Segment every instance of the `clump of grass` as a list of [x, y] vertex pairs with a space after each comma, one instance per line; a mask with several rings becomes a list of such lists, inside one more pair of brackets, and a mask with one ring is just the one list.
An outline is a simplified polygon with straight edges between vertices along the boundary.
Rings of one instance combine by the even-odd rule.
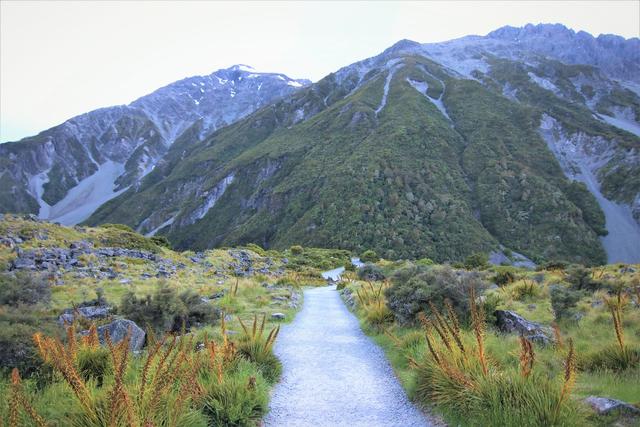
[[359, 303], [359, 308], [364, 312], [364, 316], [367, 322], [376, 327], [381, 327], [390, 322], [393, 321], [393, 314], [387, 306], [383, 291], [388, 287], [388, 284], [384, 282], [379, 284], [376, 288], [371, 282], [367, 282], [366, 286], [362, 286], [361, 288], [356, 290], [357, 296]]
[[258, 316], [255, 314], [251, 328], [247, 327], [242, 320], [238, 317], [240, 323], [243, 330], [243, 334], [238, 343], [238, 353], [257, 365], [266, 379], [271, 382], [275, 382], [280, 376], [282, 369], [280, 362], [273, 353], [272, 348], [275, 341], [279, 333], [280, 326], [277, 326], [270, 331], [265, 339], [264, 334], [264, 329], [267, 316], [263, 314], [261, 321], [258, 323]]
[[587, 356], [582, 360], [580, 365], [584, 369], [591, 371], [604, 369], [618, 372], [639, 366], [640, 362], [640, 349], [629, 346], [625, 343], [623, 316], [624, 310], [629, 301], [629, 297], [619, 289], [614, 297], [603, 297], [604, 302], [611, 314], [613, 327], [616, 339], [616, 344], [608, 346], [597, 352]]
[[86, 426], [123, 425], [135, 426], [160, 425], [178, 425], [185, 414], [189, 413], [191, 403], [199, 400], [203, 391], [197, 380], [201, 366], [201, 359], [191, 351], [192, 345], [191, 339], [181, 339], [179, 344], [174, 336], [168, 344], [167, 337], [150, 348], [141, 372], [135, 370], [134, 381], [127, 381], [130, 368], [130, 352], [129, 348], [130, 334], [117, 344], [113, 344], [107, 332], [105, 338], [113, 374], [109, 376], [109, 388], [98, 394], [94, 389], [92, 380], [96, 374], [102, 379], [109, 373], [100, 357], [86, 355], [99, 354], [105, 349], [99, 345], [96, 329], [92, 328], [87, 336], [77, 343], [72, 327], [68, 327], [67, 344], [63, 344], [60, 340], [36, 334], [34, 340], [42, 358], [58, 372], [76, 397], [79, 412], [73, 415], [73, 424]]
[[470, 290], [471, 330], [467, 334], [460, 329], [452, 309], [440, 314], [432, 305], [430, 318], [422, 312], [419, 317], [424, 329], [427, 350], [421, 359], [410, 361], [416, 372], [416, 396], [425, 403], [434, 403], [450, 413], [463, 413], [477, 425], [507, 426], [516, 425], [532, 426], [579, 425], [584, 422], [584, 415], [577, 404], [570, 398], [576, 379], [576, 356], [572, 341], [569, 341], [563, 378], [559, 381], [536, 372], [535, 365], [536, 357], [533, 344], [522, 337], [520, 341], [519, 369], [504, 367], [495, 362], [485, 351], [485, 319], [483, 310], [476, 302], [475, 292]]

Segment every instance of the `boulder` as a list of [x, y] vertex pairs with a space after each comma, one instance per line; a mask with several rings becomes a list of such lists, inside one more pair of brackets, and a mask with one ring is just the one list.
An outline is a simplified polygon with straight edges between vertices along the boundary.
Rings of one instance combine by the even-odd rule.
[[[141, 350], [145, 342], [146, 333], [133, 321], [126, 319], [118, 319], [106, 325], [98, 327], [97, 330], [99, 338], [101, 344], [105, 344], [105, 333], [108, 331], [111, 341], [115, 344], [123, 340], [131, 330], [131, 337], [129, 347], [131, 351], [137, 351]], [[83, 331], [83, 334], [87, 334], [89, 331]]]
[[546, 345], [553, 341], [551, 330], [537, 323], [526, 320], [515, 312], [504, 310], [496, 310], [495, 315], [497, 320], [496, 324], [501, 331], [507, 333], [517, 333], [531, 341]]
[[75, 309], [71, 308], [65, 309], [58, 319], [61, 324], [72, 323], [75, 319], [75, 311], [82, 317], [89, 319], [99, 319], [108, 317], [111, 311], [111, 307], [104, 305], [101, 306], [89, 306], [79, 307]]
[[283, 320], [287, 317], [286, 316], [284, 313], [276, 312], [278, 313], [273, 313], [271, 316], [272, 319], [277, 320]]
[[590, 396], [583, 401], [589, 405], [600, 415], [607, 415], [613, 413], [617, 413], [627, 415], [640, 416], [640, 409], [630, 404], [623, 401], [602, 397]]

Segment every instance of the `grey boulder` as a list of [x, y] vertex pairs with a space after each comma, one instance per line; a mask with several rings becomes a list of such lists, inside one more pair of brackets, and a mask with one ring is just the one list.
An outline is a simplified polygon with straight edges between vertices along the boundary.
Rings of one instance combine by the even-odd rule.
[[[140, 351], [144, 345], [146, 334], [135, 322], [127, 319], [118, 319], [106, 325], [98, 327], [97, 330], [98, 336], [101, 344], [105, 345], [105, 335], [107, 331], [112, 342], [112, 343], [116, 344], [121, 341], [131, 332], [129, 347], [131, 351]], [[87, 335], [88, 331], [83, 331], [83, 334]]]
[[590, 396], [584, 400], [588, 404], [600, 415], [607, 415], [614, 412], [627, 415], [640, 416], [640, 409], [628, 403], [619, 400], [602, 397]]
[[514, 312], [505, 310], [496, 310], [495, 315], [497, 320], [496, 324], [501, 331], [507, 333], [517, 333], [531, 341], [546, 345], [552, 342], [552, 334], [549, 329], [537, 323], [526, 320], [526, 319]]

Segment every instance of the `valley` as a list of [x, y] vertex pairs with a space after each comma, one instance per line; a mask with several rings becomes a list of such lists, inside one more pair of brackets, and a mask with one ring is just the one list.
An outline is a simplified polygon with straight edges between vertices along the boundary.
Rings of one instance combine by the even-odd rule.
[[[0, 427], [45, 426], [184, 427], [279, 426], [557, 426], [632, 427], [640, 422], [640, 39], [573, 31], [560, 24], [527, 24], [436, 43], [401, 40], [373, 56], [343, 66], [312, 82], [240, 64], [175, 81], [129, 103], [89, 111], [30, 137], [0, 144]], [[167, 64], [182, 67], [184, 58], [172, 57]], [[241, 46], [247, 31], [232, 36]], [[333, 50], [312, 53], [321, 61]], [[296, 44], [288, 39], [282, 53]]]

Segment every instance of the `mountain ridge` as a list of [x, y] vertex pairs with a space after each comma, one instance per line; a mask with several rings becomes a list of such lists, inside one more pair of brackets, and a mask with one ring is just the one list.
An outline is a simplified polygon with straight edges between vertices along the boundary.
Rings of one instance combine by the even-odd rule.
[[[549, 26], [533, 26], [524, 32], [536, 36], [530, 44], [501, 40], [515, 32], [504, 28], [490, 36], [471, 36], [436, 44], [424, 44], [402, 39], [378, 55], [347, 66], [262, 107], [227, 126], [212, 130], [200, 119], [185, 129], [145, 178], [99, 207], [86, 223], [123, 222], [145, 234], [164, 234], [180, 248], [199, 248], [254, 242], [270, 248], [298, 244], [360, 250], [372, 248], [389, 258], [427, 256], [439, 261], [460, 259], [475, 251], [515, 250], [537, 261], [560, 258], [589, 263], [637, 260], [640, 254], [628, 241], [640, 235], [640, 170], [639, 142], [640, 102], [633, 82], [619, 81], [620, 69], [604, 69], [588, 64], [569, 64], [539, 52], [537, 34], [572, 31]], [[555, 147], [574, 147], [588, 160], [586, 168], [574, 173], [579, 157], [566, 158]], [[604, 237], [620, 217], [630, 224], [628, 231]], [[546, 137], [542, 129], [546, 115], [554, 119], [553, 137]], [[632, 56], [626, 69], [638, 68], [640, 60]], [[615, 255], [610, 251], [611, 244], [629, 249]]]

